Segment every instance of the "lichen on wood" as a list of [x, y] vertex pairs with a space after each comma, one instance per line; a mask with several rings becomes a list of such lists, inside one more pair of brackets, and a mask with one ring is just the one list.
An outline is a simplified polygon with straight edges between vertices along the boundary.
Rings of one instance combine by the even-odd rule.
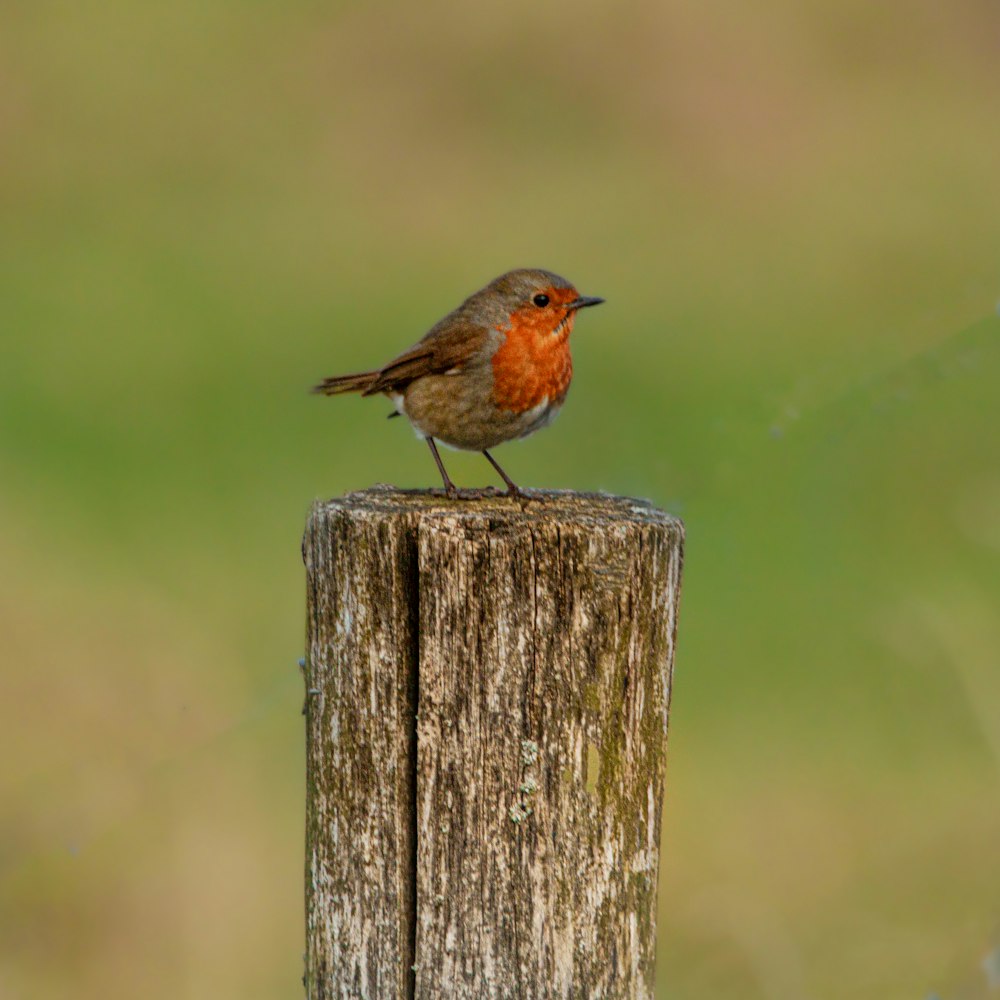
[[523, 505], [501, 498], [455, 502], [430, 494], [377, 488], [313, 507], [304, 545], [309, 580], [308, 661], [307, 985], [309, 997], [487, 998], [647, 997], [652, 995], [660, 817], [683, 538], [681, 523], [645, 503], [600, 495], [546, 493]]

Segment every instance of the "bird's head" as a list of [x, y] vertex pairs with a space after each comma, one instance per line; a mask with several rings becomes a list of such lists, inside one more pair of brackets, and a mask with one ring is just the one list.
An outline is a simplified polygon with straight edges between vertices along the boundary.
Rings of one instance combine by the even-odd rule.
[[542, 269], [517, 269], [501, 275], [472, 298], [482, 300], [497, 321], [505, 326], [514, 326], [543, 335], [557, 335], [570, 333], [577, 310], [600, 304], [605, 300], [600, 298], [580, 295], [572, 283], [558, 275]]

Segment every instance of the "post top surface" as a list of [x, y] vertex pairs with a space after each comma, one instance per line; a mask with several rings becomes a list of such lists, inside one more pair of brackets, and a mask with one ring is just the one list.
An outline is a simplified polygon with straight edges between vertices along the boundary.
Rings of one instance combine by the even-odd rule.
[[328, 500], [317, 500], [313, 506], [313, 516], [326, 513], [445, 516], [451, 518], [524, 524], [539, 521], [570, 523], [630, 523], [636, 525], [657, 525], [684, 532], [681, 521], [645, 500], [599, 493], [583, 493], [561, 490], [543, 491], [527, 490], [528, 500], [518, 501], [501, 493], [472, 498], [448, 499], [442, 490], [402, 489], [383, 484]]

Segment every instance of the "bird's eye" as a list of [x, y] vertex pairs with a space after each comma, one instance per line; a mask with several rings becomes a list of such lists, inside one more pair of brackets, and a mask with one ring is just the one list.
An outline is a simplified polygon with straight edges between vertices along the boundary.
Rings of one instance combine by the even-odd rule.
[[539, 308], [543, 308], [549, 304], [549, 296], [543, 293], [539, 293], [532, 298], [532, 302]]

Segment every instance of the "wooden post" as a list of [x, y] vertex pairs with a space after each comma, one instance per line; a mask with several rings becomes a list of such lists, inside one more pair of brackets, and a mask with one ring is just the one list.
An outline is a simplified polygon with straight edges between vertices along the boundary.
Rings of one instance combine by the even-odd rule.
[[661, 804], [683, 541], [682, 523], [641, 501], [598, 495], [547, 493], [523, 506], [501, 497], [468, 502], [380, 487], [313, 506], [303, 545], [308, 577], [307, 733], [307, 994], [310, 1000], [334, 998], [651, 998], [653, 991], [656, 901]]

